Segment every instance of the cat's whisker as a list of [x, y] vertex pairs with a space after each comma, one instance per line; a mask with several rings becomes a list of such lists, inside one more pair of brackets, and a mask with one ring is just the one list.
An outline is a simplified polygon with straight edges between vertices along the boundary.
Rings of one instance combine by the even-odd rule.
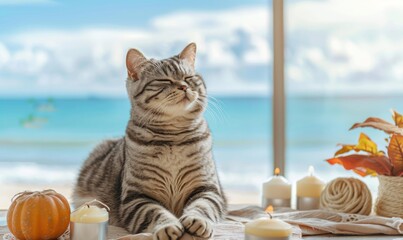
[[221, 123], [221, 120], [218, 114], [217, 113], [217, 112], [210, 108], [211, 109], [206, 110], [210, 112], [213, 117], [212, 120], [213, 118], [214, 123], [218, 124]]
[[219, 111], [218, 111], [216, 106], [215, 103], [211, 102], [210, 102], [208, 106], [207, 110], [212, 112], [216, 117], [218, 121], [222, 121], [221, 115]]
[[205, 113], [207, 117], [208, 117], [214, 121], [216, 122], [217, 121], [216, 119], [216, 115], [213, 110], [210, 109], [212, 108], [210, 108], [207, 100], [205, 96], [203, 95], [200, 96], [204, 97], [204, 101], [203, 101], [199, 99], [197, 99], [197, 104], [198, 102], [200, 106], [204, 109], [205, 109]]
[[157, 107], [154, 108], [149, 110], [144, 116], [144, 121], [140, 124], [140, 127], [144, 127], [145, 125], [146, 124], [157, 119], [158, 118], [160, 114], [168, 104], [168, 103], [176, 97], [176, 95], [170, 95], [160, 103], [159, 103]]
[[162, 106], [162, 105], [160, 106], [154, 110], [153, 109], [152, 113], [149, 118], [145, 120], [142, 126], [143, 127], [146, 125], [144, 124], [150, 123], [154, 121], [160, 117], [159, 114], [163, 111], [163, 107], [166, 105]]
[[170, 99], [166, 99], [159, 104], [158, 105], [155, 109], [150, 109], [143, 117], [143, 121], [140, 121], [139, 126], [144, 128], [145, 124], [150, 123], [151, 120], [158, 115], [162, 111], [166, 104], [169, 100]]
[[227, 123], [228, 121], [227, 115], [225, 113], [220, 105], [223, 104], [213, 97], [207, 97], [208, 101], [208, 106], [206, 110], [206, 111], [210, 111], [214, 113], [219, 122], [223, 123]]
[[[144, 127], [144, 124], [149, 121], [146, 120], [151, 116], [153, 115], [153, 113], [154, 109], [149, 109], [149, 110], [145, 112], [143, 116], [141, 116], [139, 120], [138, 119], [139, 125], [140, 127]], [[163, 101], [162, 103], [160, 103], [157, 107], [157, 108], [164, 103]]]
[[227, 123], [229, 120], [229, 118], [226, 112], [224, 111], [223, 102], [214, 98], [212, 99], [215, 99], [216, 103], [215, 105], [218, 109], [224, 120], [224, 123]]
[[145, 122], [146, 122], [148, 117], [152, 115], [152, 109], [148, 110], [148, 111], [144, 113], [144, 115], [139, 118], [138, 123], [140, 127], [144, 127]]

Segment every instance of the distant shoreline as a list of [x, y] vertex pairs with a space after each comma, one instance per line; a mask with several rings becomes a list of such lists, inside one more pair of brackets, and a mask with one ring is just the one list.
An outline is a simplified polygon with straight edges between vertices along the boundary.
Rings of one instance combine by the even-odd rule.
[[[53, 100], [127, 100], [127, 96], [55, 96], [0, 96], [0, 101], [15, 100], [22, 100], [26, 101], [33, 100], [39, 100], [37, 101], [47, 100], [50, 98]], [[385, 98], [389, 99], [396, 98], [403, 98], [403, 94], [396, 94], [380, 95], [368, 94], [370, 95], [362, 94], [345, 94], [347, 95], [335, 94], [322, 95], [316, 94], [309, 95], [301, 94], [289, 94], [286, 99], [370, 99]], [[266, 95], [211, 95], [212, 97], [220, 99], [263, 99], [272, 98], [271, 94]]]

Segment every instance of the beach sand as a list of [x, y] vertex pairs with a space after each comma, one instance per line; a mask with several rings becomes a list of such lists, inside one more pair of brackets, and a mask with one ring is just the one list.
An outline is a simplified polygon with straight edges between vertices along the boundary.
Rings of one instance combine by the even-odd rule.
[[[32, 191], [38, 191], [48, 189], [53, 189], [63, 195], [70, 201], [72, 193], [73, 185], [71, 184], [49, 184], [39, 185], [31, 184], [33, 185], [25, 184], [6, 184], [2, 183], [4, 184], [0, 184], [0, 209], [6, 209], [10, 206], [12, 197], [16, 194], [27, 190]], [[228, 188], [225, 192], [227, 196], [229, 204], [253, 204], [257, 205], [260, 204], [260, 198], [258, 192], [250, 191], [244, 191], [229, 189]]]

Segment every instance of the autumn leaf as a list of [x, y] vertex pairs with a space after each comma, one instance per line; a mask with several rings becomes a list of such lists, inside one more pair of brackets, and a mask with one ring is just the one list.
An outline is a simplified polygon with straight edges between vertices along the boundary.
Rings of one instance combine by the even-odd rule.
[[[365, 174], [367, 174], [364, 176], [369, 176], [367, 175], [372, 176], [377, 176], [378, 174], [377, 175], [376, 171], [369, 169], [364, 169], [366, 170]], [[353, 171], [357, 173], [356, 169], [355, 171], [354, 169]]]
[[381, 151], [378, 151], [376, 143], [371, 140], [366, 134], [362, 133], [361, 132], [357, 145], [340, 145], [343, 147], [335, 153], [335, 157], [341, 154], [346, 153], [353, 150], [356, 152], [363, 151], [370, 153], [372, 155], [374, 155], [381, 156], [385, 154]]
[[403, 128], [403, 115], [402, 115], [397, 112], [393, 110], [392, 112], [392, 116], [396, 126], [400, 128]]
[[395, 134], [395, 133], [403, 135], [403, 128], [399, 128], [399, 127], [392, 124], [382, 119], [378, 118], [370, 117], [363, 122], [361, 123], [355, 123], [350, 129], [350, 130], [355, 129], [361, 127], [371, 127], [376, 129], [381, 130], [389, 134]]
[[403, 172], [403, 135], [393, 134], [391, 138], [390, 143], [388, 147], [388, 155], [390, 159], [391, 163], [393, 167], [393, 174], [397, 176], [402, 174]]
[[387, 156], [373, 156], [367, 155], [353, 154], [353, 155], [338, 157], [325, 160], [332, 165], [336, 164], [340, 164], [347, 170], [352, 170], [363, 177], [369, 175], [375, 175], [375, 173], [379, 175], [386, 175], [388, 176], [392, 174], [392, 167], [389, 160]]

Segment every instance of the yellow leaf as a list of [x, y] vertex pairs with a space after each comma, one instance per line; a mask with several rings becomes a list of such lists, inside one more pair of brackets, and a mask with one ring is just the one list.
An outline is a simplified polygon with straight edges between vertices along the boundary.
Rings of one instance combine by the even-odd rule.
[[341, 149], [338, 150], [335, 154], [335, 156], [342, 155], [340, 154], [346, 153], [350, 151], [355, 149], [355, 145], [340, 145], [342, 146]]
[[378, 151], [376, 143], [371, 140], [368, 136], [363, 133], [361, 133], [357, 145], [342, 145], [342, 148], [335, 153], [335, 157], [341, 154], [346, 153], [353, 150], [356, 152], [362, 151], [370, 153], [371, 155], [380, 156], [384, 155], [382, 151]]
[[392, 116], [396, 126], [400, 127], [398, 128], [403, 128], [403, 115], [402, 115], [397, 112], [393, 110], [392, 112]]

